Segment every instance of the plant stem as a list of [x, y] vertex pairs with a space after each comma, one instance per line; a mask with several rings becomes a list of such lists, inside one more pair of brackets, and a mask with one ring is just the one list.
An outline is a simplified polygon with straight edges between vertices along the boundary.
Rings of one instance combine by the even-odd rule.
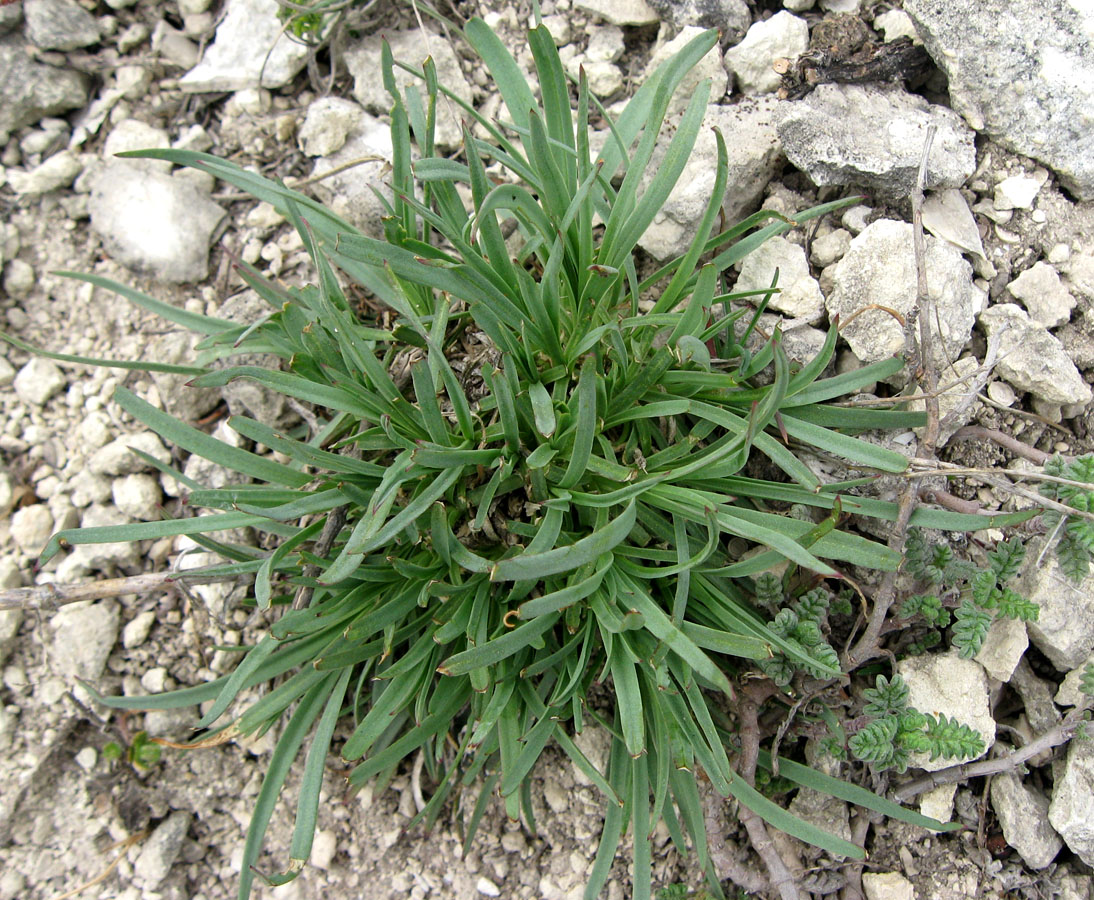
[[1014, 770], [1030, 759], [1046, 751], [1069, 741], [1084, 721], [1087, 711], [1086, 707], [1076, 707], [1056, 726], [1046, 731], [1022, 747], [1006, 755], [993, 759], [955, 765], [927, 774], [906, 784], [893, 793], [897, 802], [904, 803], [921, 793], [932, 788], [963, 781], [973, 777], [993, 775]]
[[169, 571], [70, 585], [46, 584], [33, 587], [0, 590], [0, 610], [16, 609], [52, 611], [63, 605], [74, 603], [142, 593], [178, 584], [188, 586], [237, 581], [239, 576], [225, 575], [206, 575], [201, 568], [187, 571]]

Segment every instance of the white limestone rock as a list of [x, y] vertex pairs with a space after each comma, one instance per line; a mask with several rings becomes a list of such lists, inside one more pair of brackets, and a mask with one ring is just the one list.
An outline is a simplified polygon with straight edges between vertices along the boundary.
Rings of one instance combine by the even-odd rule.
[[1049, 800], [1038, 790], [1025, 784], [1010, 771], [994, 776], [991, 781], [990, 792], [992, 803], [1008, 845], [1016, 850], [1028, 866], [1035, 871], [1048, 867], [1063, 846], [1063, 840], [1049, 822]]
[[215, 39], [205, 50], [200, 62], [179, 80], [182, 91], [196, 92], [233, 91], [256, 87], [275, 88], [287, 85], [306, 64], [308, 48], [290, 39], [284, 32], [283, 22], [278, 18], [279, 4], [274, 0], [228, 0], [225, 15], [217, 27]]
[[[829, 318], [838, 314], [845, 321], [858, 311], [866, 309], [842, 328], [841, 333], [857, 357], [864, 363], [873, 363], [902, 352], [904, 348], [904, 334], [900, 323], [887, 313], [869, 307], [874, 304], [892, 309], [907, 317], [916, 306], [916, 278], [911, 224], [888, 219], [880, 219], [868, 225], [852, 242], [849, 249], [832, 270], [834, 287], [826, 302]], [[941, 340], [938, 341], [936, 321], [931, 323], [936, 333], [936, 353], [940, 366], [959, 356], [971, 334], [976, 314], [986, 302], [986, 294], [973, 284], [972, 267], [952, 245], [927, 236], [926, 249], [929, 294], [937, 312], [937, 321], [941, 326]]]
[[1060, 341], [1041, 326], [1034, 322], [1028, 314], [1015, 304], [1004, 303], [993, 306], [980, 314], [979, 320], [991, 340], [997, 334], [1000, 340], [999, 358], [995, 371], [1016, 389], [1030, 392], [1036, 398], [1058, 405], [1085, 404], [1091, 400], [1091, 389], [1082, 378]]
[[742, 260], [740, 273], [735, 287], [736, 291], [768, 289], [771, 285], [776, 268], [779, 273], [778, 292], [772, 295], [768, 308], [782, 312], [811, 324], [818, 322], [824, 315], [824, 298], [818, 282], [812, 277], [804, 249], [782, 237], [772, 237]]
[[108, 658], [117, 640], [119, 629], [119, 614], [116, 602], [108, 600], [91, 604], [83, 602], [66, 606], [54, 615], [50, 623], [53, 632], [50, 657], [51, 665], [57, 674], [69, 679], [82, 679], [93, 683], [102, 675]]
[[775, 60], [782, 58], [795, 58], [806, 51], [809, 41], [808, 25], [806, 21], [784, 10], [777, 13], [769, 19], [757, 22], [752, 25], [741, 42], [727, 51], [725, 55], [726, 66], [734, 75], [741, 91], [750, 94], [768, 93], [776, 91], [781, 83], [781, 78], [772, 67]]
[[1008, 292], [1023, 304], [1028, 312], [1031, 320], [1034, 324], [1050, 329], [1062, 325], [1070, 320], [1071, 313], [1077, 302], [1061, 281], [1059, 274], [1054, 267], [1044, 262], [1038, 262], [1021, 273], [1007, 285]]
[[[991, 711], [988, 681], [983, 668], [973, 660], [962, 659], [954, 653], [906, 658], [898, 663], [897, 669], [909, 688], [908, 707], [936, 716], [942, 714], [977, 731], [983, 740], [986, 753], [995, 741], [996, 723]], [[912, 765], [931, 771], [935, 771], [958, 762], [964, 762], [978, 757], [959, 759], [930, 758], [926, 753], [917, 753], [912, 756]]]

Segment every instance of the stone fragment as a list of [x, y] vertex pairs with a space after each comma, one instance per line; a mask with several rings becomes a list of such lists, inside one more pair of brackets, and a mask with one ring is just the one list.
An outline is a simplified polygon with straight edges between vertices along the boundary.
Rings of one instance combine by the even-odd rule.
[[1028, 559], [1041, 559], [1040, 564], [1027, 566], [1020, 579], [1016, 590], [1039, 607], [1038, 621], [1027, 623], [1030, 638], [1059, 671], [1068, 671], [1084, 663], [1094, 649], [1094, 577], [1087, 578], [1080, 584], [1076, 584], [1061, 571], [1053, 548], [1041, 557], [1044, 542], [1039, 539], [1030, 542], [1027, 552]]
[[1094, 666], [1094, 652], [1085, 661], [1071, 670], [1065, 677], [1054, 698], [1054, 702], [1059, 706], [1075, 706], [1086, 705], [1092, 702], [1090, 696], [1081, 690], [1082, 680], [1088, 665]]
[[16, 394], [23, 403], [34, 406], [42, 406], [66, 386], [67, 381], [63, 373], [51, 360], [36, 356], [20, 369], [14, 380], [13, 387]]
[[650, 4], [662, 18], [678, 28], [689, 26], [696, 26], [703, 29], [716, 28], [721, 32], [726, 42], [730, 45], [738, 43], [746, 33], [751, 23], [751, 13], [745, 0], [650, 0]]
[[922, 216], [924, 228], [931, 234], [954, 245], [965, 252], [986, 259], [978, 226], [966, 200], [959, 190], [951, 188], [934, 192], [927, 196], [924, 202]]
[[1056, 780], [1048, 813], [1049, 821], [1070, 849], [1088, 866], [1094, 865], [1094, 740], [1074, 739], [1070, 744], [1062, 777]]
[[76, 72], [34, 62], [25, 52], [24, 41], [15, 35], [0, 36], [0, 143], [6, 142], [11, 132], [23, 126], [34, 124], [44, 117], [59, 114], [85, 105], [87, 101], [87, 82], [84, 76]]
[[[722, 56], [717, 43], [685, 76], [680, 86], [670, 102], [669, 112], [683, 112], [699, 83], [708, 78], [712, 79], [709, 102], [713, 104], [719, 103], [729, 89], [729, 79], [723, 64]], [[673, 39], [656, 45], [646, 69], [647, 80], [659, 66], [678, 52], [690, 41], [703, 31], [695, 26], [685, 26]]]
[[821, 84], [804, 99], [784, 104], [777, 119], [777, 131], [788, 159], [819, 185], [866, 185], [888, 198], [907, 197], [916, 184], [926, 133], [931, 124], [937, 128], [927, 168], [926, 186], [930, 188], [960, 187], [976, 169], [974, 134], [954, 112], [899, 89], [857, 85]]
[[[193, 424], [218, 406], [222, 398], [220, 389], [196, 387], [189, 384], [193, 376], [168, 373], [152, 372], [150, 374], [169, 413], [180, 420]], [[196, 355], [194, 348], [203, 336], [187, 331], [172, 331], [155, 338], [148, 357], [166, 363], [192, 365]]]
[[[718, 127], [726, 138], [729, 172], [723, 210], [727, 222], [735, 222], [756, 209], [765, 187], [783, 159], [774, 128], [774, 114], [778, 101], [770, 97], [761, 97], [726, 106], [710, 105], [691, 155], [675, 188], [639, 242], [639, 246], [658, 259], [666, 259], [685, 252], [694, 238], [698, 224], [710, 199], [716, 174], [717, 147], [712, 128]], [[661, 144], [655, 150], [641, 189], [645, 189], [664, 157], [665, 145]]]
[[320, 829], [315, 834], [310, 859], [310, 863], [320, 870], [325, 871], [329, 870], [337, 854], [337, 838], [335, 832], [328, 829]]
[[[17, 299], [24, 299], [30, 292], [35, 284], [36, 276], [33, 267], [22, 259], [13, 259], [7, 265], [4, 270], [3, 288], [10, 297]], [[2, 378], [0, 378], [0, 384], [4, 384]]]
[[[897, 669], [909, 688], [909, 707], [934, 716], [942, 714], [978, 732], [983, 740], [986, 753], [995, 741], [996, 724], [990, 708], [989, 688], [985, 672], [979, 664], [952, 653], [908, 658], [898, 662]], [[939, 757], [932, 761], [926, 753], [912, 754], [912, 765], [932, 772], [956, 763], [976, 758], [950, 759]]]
[[992, 623], [981, 647], [974, 659], [981, 664], [991, 677], [1001, 682], [1008, 682], [1028, 646], [1029, 642], [1025, 623], [1020, 620], [997, 617]]
[[764, 290], [771, 286], [777, 268], [779, 274], [778, 283], [779, 291], [771, 296], [768, 308], [779, 311], [812, 324], [820, 320], [824, 314], [824, 297], [816, 280], [811, 275], [804, 249], [782, 237], [773, 237], [744, 258], [734, 291]]
[[104, 601], [93, 604], [79, 603], [65, 606], [50, 620], [53, 631], [51, 650], [51, 663], [57, 674], [69, 679], [82, 679], [93, 683], [102, 675], [108, 657], [118, 637], [119, 625], [119, 614], [117, 604], [112, 601]]
[[848, 231], [842, 228], [837, 228], [816, 238], [810, 243], [810, 261], [821, 268], [827, 267], [840, 259], [850, 247], [852, 236]]
[[161, 172], [144, 172], [135, 178], [133, 168], [124, 161], [115, 161], [103, 167], [93, 182], [89, 204], [92, 226], [100, 235], [109, 254], [129, 267], [162, 280], [181, 283], [199, 281], [207, 277], [209, 249], [212, 237], [225, 215], [224, 210], [191, 182], [173, 178]]
[[131, 474], [114, 479], [112, 486], [112, 496], [115, 504], [121, 512], [134, 519], [149, 521], [159, 518], [159, 507], [162, 497], [158, 480], [149, 474]]
[[[472, 103], [472, 94], [455, 53], [446, 37], [433, 31], [414, 30], [386, 34], [394, 59], [419, 67], [427, 56], [431, 56], [437, 69], [438, 82], [468, 104]], [[346, 47], [344, 58], [346, 66], [354, 80], [353, 96], [370, 114], [388, 116], [392, 101], [381, 79], [381, 34], [374, 34]], [[462, 145], [462, 136], [459, 107], [450, 102], [437, 102], [436, 140], [438, 147], [451, 149]], [[395, 80], [400, 92], [410, 83], [420, 86], [420, 82], [401, 70], [395, 69]]]
[[309, 105], [304, 123], [297, 134], [298, 145], [307, 156], [329, 156], [342, 148], [351, 132], [360, 127], [364, 113], [357, 103], [343, 98], [333, 97], [325, 97], [317, 100]]
[[[170, 145], [169, 134], [163, 129], [155, 127], [137, 119], [127, 118], [114, 125], [104, 144], [103, 151], [103, 158], [110, 161], [117, 153], [139, 150], [165, 148]], [[124, 163], [136, 169], [153, 171], [170, 172], [173, 164], [165, 160], [128, 158]]]
[[303, 68], [307, 61], [308, 48], [290, 39], [284, 32], [284, 26], [278, 15], [279, 6], [276, 0], [228, 0], [224, 17], [218, 25], [213, 43], [207, 47], [199, 63], [179, 80], [181, 90], [194, 92], [231, 91], [257, 87], [275, 88], [287, 85]]
[[1032, 322], [1044, 328], [1054, 328], [1067, 322], [1077, 302], [1061, 281], [1059, 275], [1054, 267], [1044, 262], [1037, 262], [1007, 285], [1007, 289], [1012, 296], [1019, 300], [1028, 312]]
[[1043, 327], [1033, 322], [1028, 314], [1015, 304], [998, 304], [980, 314], [979, 320], [990, 340], [998, 333], [1000, 340], [999, 358], [995, 371], [1017, 389], [1030, 392], [1036, 397], [1053, 404], [1085, 404], [1091, 400], [1091, 389], [1083, 380], [1075, 366], [1058, 340]]
[[88, 468], [93, 474], [112, 476], [118, 476], [153, 471], [153, 467], [132, 452], [131, 448], [137, 449], [164, 463], [170, 462], [171, 454], [152, 431], [144, 431], [118, 438], [102, 447], [93, 454], [88, 464]]
[[1032, 208], [1034, 200], [1042, 185], [1043, 181], [1027, 176], [1012, 176], [1003, 180], [996, 186], [994, 194], [994, 207], [999, 210], [1026, 209]]
[[862, 882], [867, 900], [915, 900], [915, 892], [913, 884], [901, 874], [896, 872], [880, 873], [869, 873], [862, 874]]
[[575, 0], [574, 6], [611, 24], [621, 26], [637, 26], [653, 24], [659, 21], [658, 13], [644, 0]]
[[[19, 631], [24, 615], [22, 609], [6, 609], [0, 611], [0, 667], [4, 664], [16, 646]], [[0, 562], [0, 586], [7, 588], [13, 588], [22, 586], [18, 568], [10, 558], [6, 558]], [[2, 577], [4, 569], [10, 572], [14, 569], [16, 577], [14, 581]]]
[[923, 792], [919, 798], [920, 813], [943, 823], [952, 821], [954, 800], [957, 789], [957, 784], [941, 785]]
[[[841, 332], [855, 354], [864, 363], [878, 362], [904, 350], [904, 335], [900, 323], [887, 313], [869, 306], [874, 304], [892, 309], [907, 317], [916, 306], [916, 278], [911, 224], [888, 219], [880, 219], [867, 226], [851, 243], [849, 250], [833, 268], [834, 287], [826, 302], [829, 317], [838, 314], [846, 323]], [[971, 266], [953, 246], [930, 237], [926, 237], [926, 262], [929, 294], [937, 313], [935, 328], [941, 325], [941, 340], [934, 345], [939, 364], [946, 365], [961, 353], [971, 333], [976, 313], [986, 303], [984, 293], [973, 284]], [[846, 321], [859, 310], [865, 310], [852, 321]]]
[[1056, 171], [1065, 186], [1083, 200], [1094, 198], [1094, 146], [1089, 139], [1094, 116], [1094, 43], [1088, 9], [1072, 0], [986, 0], [973, 4], [957, 4], [947, 0], [906, 0], [904, 10], [912, 17], [929, 54], [946, 75], [953, 108], [978, 132], [1023, 155], [1037, 159]]
[[885, 42], [891, 42], [902, 37], [907, 37], [919, 44], [919, 40], [912, 19], [901, 9], [892, 9], [875, 17], [872, 23], [873, 30], [883, 33]]
[[795, 59], [807, 50], [809, 42], [808, 26], [805, 20], [797, 17], [784, 10], [764, 21], [759, 21], [752, 25], [741, 42], [727, 51], [725, 55], [725, 65], [736, 77], [738, 87], [745, 93], [752, 94], [774, 92], [781, 85], [781, 77], [773, 69], [774, 62], [781, 58]]
[[[383, 233], [381, 218], [386, 215], [383, 205], [373, 191], [373, 186], [390, 199], [390, 188], [384, 183], [383, 174], [392, 154], [389, 126], [372, 116], [362, 112], [359, 124], [349, 132], [343, 146], [337, 151], [316, 160], [312, 175], [318, 177], [313, 188], [319, 198], [336, 213], [367, 234], [378, 237]], [[354, 160], [371, 156], [377, 157], [376, 161], [370, 161], [326, 177], [319, 177]]]
[[23, 552], [33, 556], [40, 554], [53, 532], [54, 520], [48, 505], [40, 502], [18, 509], [12, 516], [10, 526], [12, 539]]
[[99, 43], [100, 33], [98, 23], [94, 17], [73, 0], [23, 0], [26, 35], [39, 49], [69, 51]]
[[1089, 301], [1094, 301], [1094, 253], [1082, 252], [1071, 256], [1066, 261], [1066, 277], [1069, 288]]
[[[117, 542], [80, 544], [59, 564], [56, 574], [58, 582], [71, 583], [97, 571], [112, 572], [117, 568], [132, 569], [140, 565], [142, 558], [142, 552], [139, 542], [121, 541]], [[132, 520], [112, 505], [93, 504], [85, 510], [80, 522], [81, 528], [89, 528], [132, 524]]]
[[180, 852], [192, 819], [191, 813], [183, 811], [174, 811], [158, 825], [144, 844], [134, 866], [134, 873], [148, 891], [154, 890], [166, 879]]
[[13, 3], [0, 6], [0, 36], [7, 34], [19, 26], [23, 20], [22, 4]]
[[[850, 841], [852, 837], [848, 806], [846, 802], [825, 793], [806, 787], [802, 787], [791, 802], [789, 809], [791, 813], [819, 828], [828, 834]], [[844, 859], [837, 855], [834, 859]]]
[[1063, 840], [1048, 822], [1049, 801], [1042, 793], [1026, 785], [1013, 773], [1007, 772], [992, 777], [990, 789], [992, 805], [999, 819], [1004, 837], [1009, 845], [1016, 850], [1030, 868], [1036, 870], [1043, 869], [1051, 863], [1063, 846]]
[[[622, 72], [619, 67], [613, 63], [604, 61], [588, 61], [584, 66], [590, 90], [593, 94], [602, 99], [608, 99], [613, 97], [622, 90], [624, 85]], [[578, 66], [573, 66], [575, 72]]]
[[122, 642], [124, 649], [134, 649], [142, 645], [147, 639], [157, 617], [154, 611], [149, 610], [138, 614], [135, 618], [126, 624], [122, 630]]
[[83, 169], [83, 164], [77, 155], [66, 149], [51, 156], [39, 165], [28, 171], [13, 169], [8, 171], [9, 183], [15, 193], [26, 196], [37, 196], [71, 185]]
[[199, 51], [197, 45], [182, 32], [174, 28], [164, 20], [160, 20], [156, 25], [151, 36], [151, 43], [153, 52], [160, 55], [165, 61], [182, 68], [191, 69], [197, 65], [199, 60]]
[[584, 55], [585, 59], [591, 61], [616, 62], [622, 57], [625, 50], [624, 36], [621, 28], [613, 25], [603, 25], [601, 26], [590, 26], [585, 30], [588, 38]]

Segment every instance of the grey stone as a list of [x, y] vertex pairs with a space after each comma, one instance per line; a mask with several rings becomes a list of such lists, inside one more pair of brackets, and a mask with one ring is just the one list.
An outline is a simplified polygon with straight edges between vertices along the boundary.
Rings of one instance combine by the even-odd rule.
[[142, 472], [154, 471], [152, 467], [129, 449], [138, 449], [164, 463], [170, 463], [171, 454], [156, 435], [151, 430], [121, 437], [102, 447], [93, 454], [88, 464], [88, 468], [93, 474], [112, 476], [120, 476]]
[[208, 275], [208, 255], [212, 237], [225, 215], [224, 210], [192, 183], [158, 172], [134, 170], [125, 160], [107, 164], [93, 181], [89, 204], [92, 226], [100, 235], [109, 254], [131, 268], [170, 282], [191, 282], [203, 280]]
[[1027, 555], [1030, 560], [1040, 559], [1040, 564], [1027, 566], [1020, 579], [1018, 591], [1040, 607], [1037, 621], [1028, 623], [1027, 628], [1031, 639], [1059, 671], [1068, 671], [1082, 664], [1094, 649], [1094, 577], [1088, 578], [1078, 585], [1062, 572], [1052, 549], [1041, 557], [1043, 539], [1038, 539], [1030, 542]]
[[15, 648], [18, 632], [24, 617], [23, 611], [19, 609], [0, 610], [0, 666], [2, 666]]
[[48, 50], [72, 50], [98, 43], [100, 36], [99, 26], [95, 18], [73, 0], [23, 0], [26, 35], [38, 48]]
[[218, 26], [213, 43], [206, 48], [200, 63], [179, 80], [181, 90], [194, 92], [233, 91], [256, 87], [276, 88], [287, 85], [303, 68], [306, 63], [308, 48], [284, 35], [283, 23], [278, 17], [279, 4], [274, 0], [228, 0], [226, 14]]
[[[843, 327], [841, 333], [857, 357], [864, 363], [878, 362], [904, 350], [904, 337], [902, 325], [887, 313], [869, 308], [871, 303], [890, 308], [907, 317], [916, 306], [916, 279], [911, 224], [882, 218], [867, 226], [851, 243], [849, 250], [832, 269], [834, 287], [827, 300], [828, 316], [839, 315], [845, 320], [859, 310], [867, 310]], [[937, 322], [941, 324], [941, 341], [936, 340], [935, 351], [940, 364], [945, 365], [961, 353], [971, 333], [976, 313], [987, 300], [983, 292], [973, 284], [971, 266], [953, 246], [930, 237], [926, 237], [926, 262], [929, 294], [937, 312]]]
[[918, 39], [913, 20], [901, 9], [892, 9], [875, 17], [871, 24], [874, 30], [883, 33], [885, 42], [891, 42], [901, 37], [907, 37], [918, 43]]
[[981, 648], [974, 658], [980, 663], [992, 678], [1002, 682], [1008, 682], [1029, 644], [1025, 623], [1020, 620], [997, 617], [992, 623]]
[[1094, 301], [1094, 253], [1084, 252], [1070, 256], [1066, 264], [1066, 278], [1069, 288], [1088, 300]]
[[781, 78], [772, 67], [775, 60], [782, 58], [794, 59], [807, 50], [809, 42], [808, 26], [805, 20], [781, 10], [769, 19], [757, 22], [751, 26], [741, 42], [727, 51], [725, 55], [725, 64], [736, 77], [738, 86], [743, 92], [751, 94], [773, 92], [781, 85]]
[[155, 477], [147, 474], [130, 474], [114, 479], [112, 486], [112, 496], [115, 504], [121, 512], [133, 519], [148, 521], [159, 518], [158, 510], [162, 497], [159, 482]]
[[371, 156], [378, 158], [315, 181], [313, 188], [317, 196], [336, 213], [367, 234], [378, 237], [383, 235], [382, 217], [386, 215], [383, 205], [371, 188], [375, 188], [390, 199], [391, 191], [384, 175], [392, 155], [390, 127], [368, 113], [361, 113], [359, 124], [347, 134], [346, 140], [338, 151], [316, 160], [312, 176], [321, 176], [353, 160]]
[[913, 19], [928, 52], [946, 75], [953, 108], [966, 118], [971, 127], [1019, 153], [1040, 160], [1058, 173], [1063, 184], [1081, 199], [1094, 199], [1094, 150], [1089, 139], [1094, 122], [1094, 50], [1088, 9], [1070, 0], [986, 0], [973, 4], [956, 4], [948, 0], [907, 0], [903, 8]]
[[364, 113], [360, 106], [355, 102], [337, 97], [323, 97], [310, 104], [303, 124], [297, 134], [298, 145], [307, 156], [329, 156], [342, 148], [351, 132], [359, 129]]
[[[151, 43], [153, 52], [160, 55], [164, 60], [180, 67], [190, 69], [198, 64], [199, 58], [199, 51], [197, 45], [182, 32], [174, 28], [164, 20], [160, 20], [156, 25], [151, 36]], [[257, 81], [257, 72], [254, 77]]]
[[[624, 85], [622, 72], [619, 67], [613, 63], [605, 61], [590, 61], [584, 64], [585, 73], [588, 79], [589, 89], [594, 95], [604, 100], [611, 98], [621, 91]], [[574, 72], [578, 71], [579, 58], [574, 64], [567, 67]]]
[[[436, 67], [438, 81], [466, 103], [472, 103], [472, 94], [455, 53], [445, 35], [415, 30], [387, 34], [393, 58], [420, 68], [426, 56], [431, 56]], [[381, 75], [381, 34], [376, 34], [365, 38], [347, 48], [344, 57], [346, 66], [354, 80], [353, 97], [369, 112], [375, 115], [388, 115], [392, 100], [384, 87]], [[449, 101], [439, 100], [437, 105], [436, 142], [441, 148], [456, 148], [462, 144], [461, 109]], [[395, 81], [401, 92], [407, 84], [415, 84], [421, 89], [421, 81], [396, 68]]]
[[[167, 148], [170, 144], [168, 133], [163, 129], [152, 126], [138, 119], [127, 118], [114, 125], [104, 144], [103, 158], [109, 160], [118, 153], [138, 150]], [[125, 159], [125, 165], [135, 168], [153, 171], [170, 172], [173, 166], [169, 161], [149, 159]]]
[[[988, 682], [983, 668], [975, 661], [963, 659], [953, 653], [908, 658], [899, 662], [896, 668], [909, 688], [909, 706], [924, 713], [935, 715], [943, 714], [979, 732], [987, 752], [995, 741], [996, 724], [991, 710]], [[951, 759], [938, 758], [932, 761], [926, 753], [917, 753], [912, 756], [912, 765], [932, 771], [975, 758]]]
[[929, 194], [923, 204], [922, 217], [924, 228], [935, 237], [945, 240], [967, 253], [986, 259], [978, 226], [965, 198], [959, 190], [950, 188]]
[[102, 601], [89, 606], [82, 603], [69, 605], [60, 610], [51, 621], [53, 632], [51, 659], [57, 674], [69, 678], [78, 678], [93, 682], [101, 676], [118, 636], [119, 628], [119, 614], [117, 604], [112, 601]]
[[11, 511], [15, 501], [14, 485], [13, 480], [9, 472], [5, 471], [0, 471], [0, 518], [6, 518]]
[[112, 496], [112, 482], [110, 478], [94, 473], [84, 468], [74, 476], [69, 483], [71, 501], [75, 507], [80, 508], [86, 507], [93, 503], [100, 503], [110, 500]]
[[999, 819], [1003, 834], [1008, 844], [1015, 849], [1030, 868], [1040, 870], [1049, 865], [1063, 846], [1063, 840], [1048, 822], [1049, 801], [1043, 794], [1031, 787], [1024, 785], [1019, 778], [1008, 772], [997, 775], [992, 779], [990, 788], [992, 804]]
[[850, 232], [842, 228], [837, 228], [815, 238], [810, 245], [810, 260], [816, 265], [823, 268], [839, 260], [849, 249], [852, 238]]
[[12, 259], [5, 268], [3, 284], [5, 292], [11, 297], [17, 299], [23, 299], [29, 294], [35, 283], [35, 272], [32, 265], [20, 259]]
[[23, 19], [22, 5], [18, 3], [13, 3], [4, 6], [0, 6], [0, 36], [4, 35], [12, 31], [22, 23]]
[[1044, 262], [1037, 262], [1007, 285], [1007, 289], [1012, 296], [1019, 300], [1029, 313], [1032, 322], [1045, 328], [1053, 328], [1068, 322], [1077, 301], [1063, 284], [1055, 268]]
[[622, 26], [637, 26], [653, 24], [659, 20], [658, 13], [644, 0], [575, 0], [574, 5], [581, 10], [590, 13], [611, 24]]
[[[685, 252], [694, 238], [699, 221], [710, 198], [716, 174], [717, 147], [712, 128], [718, 127], [726, 138], [729, 174], [723, 210], [727, 222], [735, 222], [756, 209], [768, 182], [777, 170], [782, 158], [775, 131], [774, 114], [778, 101], [771, 97], [747, 98], [731, 106], [709, 106], [692, 153], [675, 188], [638, 245], [658, 259], [666, 259]], [[643, 191], [663, 158], [665, 147], [662, 143], [655, 151], [642, 186]]]
[[995, 372], [1017, 389], [1030, 392], [1037, 398], [1055, 404], [1085, 404], [1091, 400], [1091, 389], [1084, 381], [1060, 342], [1044, 328], [1036, 324], [1024, 310], [1014, 304], [998, 304], [984, 311], [979, 318], [990, 339], [998, 334], [1000, 341], [1000, 352]]
[[134, 865], [134, 873], [143, 884], [146, 890], [154, 890], [166, 879], [180, 852], [192, 818], [190, 813], [182, 811], [174, 811], [158, 825], [145, 843]]
[[[685, 76], [673, 97], [668, 108], [670, 113], [684, 110], [700, 82], [708, 78], [712, 79], [709, 102], [713, 104], [719, 103], [729, 89], [729, 79], [723, 64], [722, 55], [717, 43], [696, 64]], [[703, 32], [696, 26], [686, 26], [672, 40], [657, 43], [646, 69], [647, 80], [659, 66], [678, 52], [690, 41]]]
[[999, 210], [1028, 209], [1032, 208], [1034, 200], [1043, 185], [1043, 180], [1026, 176], [1010, 176], [995, 186], [993, 206]]
[[1088, 866], [1094, 865], [1094, 739], [1076, 739], [1071, 742], [1066, 760], [1063, 776], [1056, 781], [1048, 814], [1049, 821], [1070, 849]]
[[689, 26], [696, 26], [700, 28], [717, 28], [729, 45], [738, 43], [746, 33], [751, 23], [751, 13], [745, 0], [650, 0], [650, 4], [660, 16], [678, 28]]
[[[58, 582], [69, 583], [96, 571], [111, 572], [117, 568], [132, 569], [140, 565], [142, 558], [142, 552], [139, 542], [123, 541], [118, 542], [79, 544], [58, 566], [56, 574]], [[86, 509], [80, 522], [81, 528], [90, 528], [131, 524], [132, 520], [112, 505], [94, 504]]]
[[813, 324], [824, 316], [824, 298], [817, 281], [811, 275], [804, 249], [782, 237], [772, 237], [743, 259], [735, 291], [762, 290], [771, 287], [776, 268], [779, 272], [778, 291], [772, 295], [768, 307]]
[[71, 185], [83, 169], [83, 164], [77, 155], [66, 149], [51, 156], [39, 165], [28, 171], [13, 169], [8, 171], [9, 184], [17, 194], [34, 196], [43, 194]]
[[[826, 833], [850, 841], [852, 834], [847, 803], [832, 796], [807, 787], [802, 787], [790, 803], [789, 811], [800, 818], [822, 829]], [[836, 860], [845, 858], [836, 854]]]
[[49, 507], [43, 503], [36, 503], [17, 510], [12, 516], [10, 526], [12, 539], [23, 552], [35, 556], [41, 553], [53, 532], [54, 520]]
[[64, 374], [51, 360], [36, 356], [20, 369], [13, 382], [13, 387], [16, 394], [23, 403], [34, 406], [42, 406], [66, 386], [67, 380]]
[[[153, 372], [151, 376], [169, 413], [182, 421], [195, 423], [218, 405], [221, 400], [220, 389], [195, 387], [189, 384], [193, 376]], [[196, 356], [194, 348], [202, 336], [186, 331], [172, 331], [158, 337], [153, 343], [150, 357], [158, 361], [175, 364], [192, 364]]]
[[901, 874], [896, 872], [880, 873], [863, 873], [862, 882], [867, 900], [915, 900], [915, 890], [913, 884]]
[[152, 628], [156, 621], [157, 616], [154, 611], [149, 610], [141, 613], [125, 625], [122, 631], [122, 645], [127, 649], [134, 649], [142, 645], [147, 639]]
[[[5, 387], [13, 383], [16, 373], [15, 369], [5, 357], [0, 356], [0, 387]], [[8, 266], [9, 270], [16, 263], [20, 260], [13, 260]]]
[[960, 187], [976, 169], [974, 134], [956, 113], [899, 89], [857, 85], [821, 84], [804, 99], [783, 104], [778, 117], [777, 131], [788, 159], [819, 185], [865, 185], [888, 197], [906, 197], [915, 186], [928, 128], [933, 124], [937, 129], [928, 162], [926, 184], [929, 188]]

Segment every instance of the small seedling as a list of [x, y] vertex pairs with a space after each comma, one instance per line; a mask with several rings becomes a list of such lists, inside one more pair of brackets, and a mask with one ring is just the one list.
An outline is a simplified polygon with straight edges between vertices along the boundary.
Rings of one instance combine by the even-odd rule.
[[117, 761], [122, 759], [140, 770], [146, 770], [155, 766], [160, 760], [162, 751], [160, 746], [151, 739], [146, 731], [138, 731], [126, 746], [116, 741], [108, 742], [102, 749], [102, 757], [108, 761]]

